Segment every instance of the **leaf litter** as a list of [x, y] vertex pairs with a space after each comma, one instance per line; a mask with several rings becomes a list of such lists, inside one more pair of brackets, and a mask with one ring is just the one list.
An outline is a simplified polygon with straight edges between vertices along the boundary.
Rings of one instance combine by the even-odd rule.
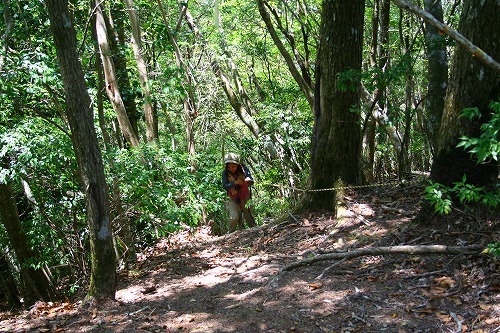
[[28, 311], [0, 313], [0, 332], [202, 332], [207, 333], [300, 332], [305, 333], [404, 332], [500, 332], [500, 266], [497, 259], [483, 255], [386, 255], [366, 256], [347, 260], [323, 261], [285, 271], [284, 267], [296, 261], [325, 253], [349, 251], [365, 247], [403, 245], [419, 245], [440, 244], [446, 245], [481, 244], [498, 241], [498, 221], [490, 217], [482, 222], [460, 213], [436, 220], [430, 225], [422, 226], [411, 222], [418, 211], [422, 188], [412, 185], [388, 190], [378, 189], [346, 195], [336, 217], [326, 213], [295, 216], [290, 213], [281, 221], [221, 236], [213, 236], [208, 226], [178, 232], [142, 252], [133, 270], [119, 272], [117, 299], [95, 307], [82, 306], [79, 300], [57, 303], [39, 302]]

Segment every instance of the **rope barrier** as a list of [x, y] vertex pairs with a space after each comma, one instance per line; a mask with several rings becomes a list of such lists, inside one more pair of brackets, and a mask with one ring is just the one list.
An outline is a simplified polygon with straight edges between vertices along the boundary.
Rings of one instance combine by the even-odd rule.
[[343, 186], [321, 189], [302, 189], [291, 186], [285, 185], [281, 185], [270, 183], [257, 183], [253, 186], [271, 186], [279, 188], [286, 188], [294, 190], [300, 192], [313, 192], [332, 191], [350, 189], [368, 188], [375, 187], [389, 186], [402, 185], [410, 185], [420, 183], [423, 181], [420, 178], [419, 180], [407, 181], [395, 181], [386, 183], [382, 183], [362, 185], [355, 185]]

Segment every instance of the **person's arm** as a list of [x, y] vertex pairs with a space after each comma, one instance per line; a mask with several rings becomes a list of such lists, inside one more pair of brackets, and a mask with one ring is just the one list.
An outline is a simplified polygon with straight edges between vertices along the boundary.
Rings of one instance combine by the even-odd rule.
[[222, 173], [222, 182], [223, 188], [227, 191], [234, 187], [235, 186], [234, 182], [230, 182], [229, 179], [227, 170], [224, 170]]
[[253, 185], [254, 184], [254, 180], [248, 167], [244, 166], [243, 168], [245, 175], [245, 180], [249, 186]]

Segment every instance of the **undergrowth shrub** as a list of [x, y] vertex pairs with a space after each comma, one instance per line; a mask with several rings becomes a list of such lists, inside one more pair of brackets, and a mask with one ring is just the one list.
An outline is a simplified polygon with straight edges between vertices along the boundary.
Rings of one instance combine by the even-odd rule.
[[[438, 183], [431, 182], [425, 191], [425, 197], [434, 208], [435, 213], [442, 215], [450, 213], [453, 206], [453, 198], [456, 198], [462, 205], [479, 204], [486, 207], [491, 210], [496, 210], [500, 204], [500, 184], [493, 184], [488, 188], [467, 183], [466, 175], [463, 175], [461, 182], [455, 182], [453, 187], [447, 187]], [[500, 148], [500, 102], [491, 102], [489, 106], [492, 111], [490, 120], [481, 125], [481, 135], [477, 138], [471, 138], [466, 136], [462, 136], [457, 147], [462, 147], [476, 158], [478, 163], [493, 162], [498, 163]], [[482, 117], [478, 108], [467, 108], [462, 111], [461, 117], [465, 117], [471, 120]], [[496, 256], [500, 256], [500, 242], [490, 243], [484, 252], [490, 253]]]

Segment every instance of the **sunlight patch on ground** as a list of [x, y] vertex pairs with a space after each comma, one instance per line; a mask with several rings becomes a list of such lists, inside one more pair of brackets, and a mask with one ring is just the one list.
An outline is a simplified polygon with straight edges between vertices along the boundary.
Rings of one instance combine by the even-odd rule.
[[118, 290], [117, 291], [115, 295], [116, 300], [119, 301], [126, 303], [134, 302], [142, 298], [142, 295], [140, 291], [141, 287], [137, 285], [133, 285], [129, 287], [124, 289]]
[[232, 293], [225, 296], [223, 297], [226, 299], [237, 301], [242, 301], [248, 299], [248, 298], [253, 296], [255, 293], [259, 291], [259, 288], [257, 288], [238, 294]]

